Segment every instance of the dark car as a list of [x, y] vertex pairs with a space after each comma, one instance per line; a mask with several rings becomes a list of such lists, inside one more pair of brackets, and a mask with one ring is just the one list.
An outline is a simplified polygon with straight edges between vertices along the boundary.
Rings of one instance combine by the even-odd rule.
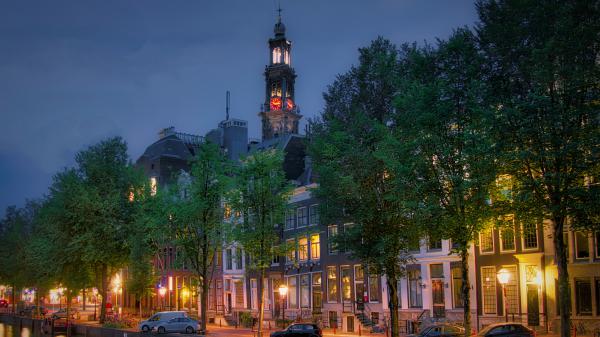
[[297, 323], [291, 325], [286, 329], [282, 331], [278, 331], [271, 333], [270, 337], [322, 337], [322, 330], [315, 324]]
[[7, 308], [9, 306], [9, 302], [5, 299], [0, 299], [0, 308]]
[[408, 336], [419, 337], [453, 337], [464, 336], [464, 328], [455, 325], [449, 324], [437, 324], [430, 326], [426, 327], [418, 334], [412, 335]]
[[[37, 314], [37, 306], [33, 305], [31, 306], [29, 306], [21, 310], [19, 313], [22, 316], [32, 316], [36, 314]], [[44, 307], [41, 307], [40, 305], [39, 312], [42, 316], [43, 314], [43, 316], [47, 314], [48, 310]]]
[[485, 337], [498, 336], [524, 337], [533, 337], [534, 333], [531, 329], [520, 323], [500, 323], [496, 324], [493, 324], [485, 328], [478, 333], [477, 336]]
[[[67, 316], [67, 310], [66, 308], [62, 308], [52, 314], [51, 318], [56, 319], [62, 318], [66, 318]], [[71, 317], [71, 319], [77, 319], [79, 315], [78, 310], [75, 308], [70, 308], [69, 313]]]

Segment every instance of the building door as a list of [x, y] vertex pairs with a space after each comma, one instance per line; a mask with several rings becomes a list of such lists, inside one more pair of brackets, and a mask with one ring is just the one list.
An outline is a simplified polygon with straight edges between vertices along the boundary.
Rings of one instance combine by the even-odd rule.
[[354, 332], [354, 317], [352, 316], [347, 316], [347, 332]]
[[433, 315], [434, 318], [441, 318], [445, 317], [444, 289], [444, 284], [442, 280], [432, 280], [432, 293]]
[[538, 287], [536, 284], [527, 284], [527, 308], [528, 326], [540, 326], [539, 315], [539, 308]]
[[232, 311], [232, 295], [229, 291], [226, 296], [227, 300], [227, 313], [231, 313]]

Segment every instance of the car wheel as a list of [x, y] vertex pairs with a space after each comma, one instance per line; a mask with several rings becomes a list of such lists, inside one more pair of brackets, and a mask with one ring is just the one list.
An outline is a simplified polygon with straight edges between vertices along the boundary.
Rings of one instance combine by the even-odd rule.
[[143, 325], [141, 330], [143, 331], [141, 332], [148, 333], [150, 330], [149, 326], [145, 325]]
[[161, 334], [166, 332], [165, 328], [161, 326], [162, 327], [159, 327], [157, 331]]
[[189, 326], [188, 326], [185, 331], [187, 334], [191, 334], [195, 332], [194, 331], [193, 327]]

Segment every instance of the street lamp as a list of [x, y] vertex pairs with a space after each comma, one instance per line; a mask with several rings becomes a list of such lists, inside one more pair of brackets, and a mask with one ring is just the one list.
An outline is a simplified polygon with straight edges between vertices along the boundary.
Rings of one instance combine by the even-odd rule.
[[509, 281], [511, 276], [511, 272], [506, 269], [502, 268], [502, 269], [498, 271], [497, 276], [499, 282], [502, 286], [503, 296], [504, 301], [505, 321], [508, 322], [507, 298], [506, 291], [506, 285]]
[[282, 299], [282, 328], [285, 329], [285, 297], [288, 291], [288, 287], [284, 284], [281, 284], [278, 289], [280, 296]]
[[161, 310], [164, 309], [164, 298], [166, 294], [167, 289], [163, 286], [161, 285], [158, 292], [162, 299], [161, 302]]

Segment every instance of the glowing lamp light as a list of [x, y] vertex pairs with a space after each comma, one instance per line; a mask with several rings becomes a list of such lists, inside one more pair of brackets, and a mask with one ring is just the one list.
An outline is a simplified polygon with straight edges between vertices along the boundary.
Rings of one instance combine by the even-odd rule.
[[540, 270], [537, 270], [536, 276], [534, 280], [534, 283], [538, 285], [539, 287], [542, 283], [542, 275]]
[[190, 294], [189, 290], [187, 288], [183, 288], [182, 291], [182, 295], [184, 298], [188, 298]]
[[167, 291], [167, 289], [165, 287], [161, 286], [158, 291], [160, 296], [163, 297], [164, 297]]
[[508, 270], [503, 268], [504, 269], [499, 270], [497, 274], [498, 282], [499, 280], [500, 284], [505, 285], [509, 282], [511, 274]]
[[286, 285], [282, 284], [283, 285], [280, 285], [278, 289], [280, 296], [286, 296], [286, 295], [288, 291], [288, 287]]

